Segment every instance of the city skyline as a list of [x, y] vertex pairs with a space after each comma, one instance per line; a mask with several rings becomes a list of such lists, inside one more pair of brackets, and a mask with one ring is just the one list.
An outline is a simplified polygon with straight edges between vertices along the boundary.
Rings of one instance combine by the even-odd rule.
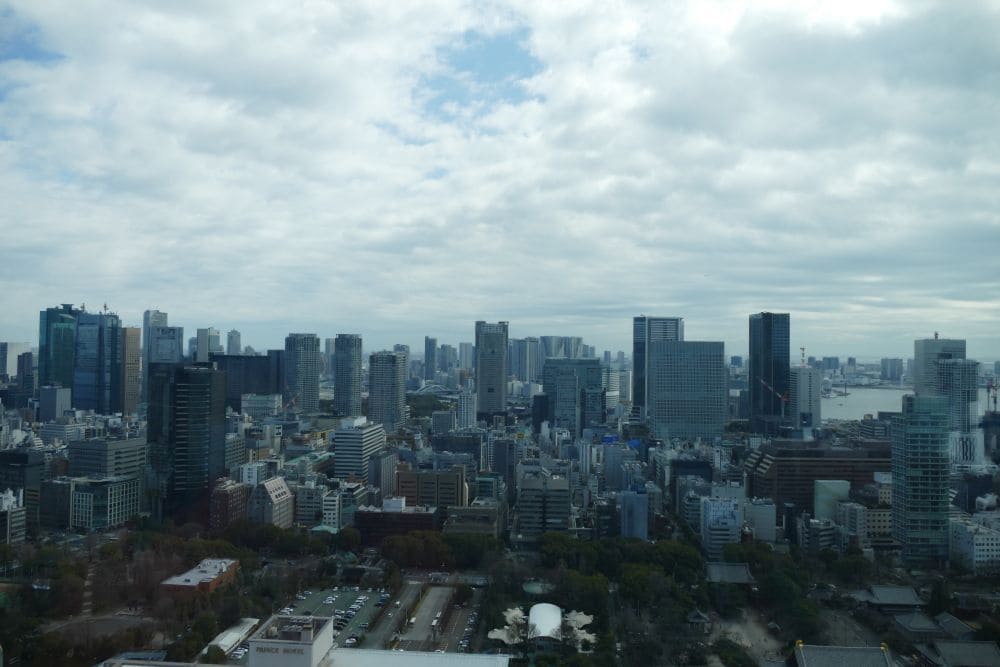
[[996, 85], [1000, 12], [986, 3], [769, 3], [767, 8], [703, 3], [582, 8], [509, 5], [364, 8], [348, 13], [318, 5], [310, 15], [280, 16], [254, 3], [191, 8], [118, 7], [112, 25], [91, 8], [16, 1], [5, 10], [0, 56], [1, 226], [7, 252], [0, 273], [7, 340], [33, 340], [37, 309], [68, 301], [113, 304], [126, 324], [139, 325], [143, 310], [158, 307], [190, 332], [205, 326], [242, 331], [244, 344], [275, 348], [289, 331], [361, 332], [374, 350], [405, 340], [416, 352], [425, 334], [443, 341], [468, 341], [473, 320], [512, 322], [511, 335], [581, 335], [600, 349], [629, 349], [628, 322], [636, 313], [685, 317], [692, 340], [725, 340], [729, 352], [745, 350], [745, 314], [763, 311], [791, 312], [795, 322], [792, 346], [874, 359], [904, 354], [913, 340], [938, 332], [967, 339], [971, 357], [989, 359], [1000, 346], [1000, 287], [990, 254], [998, 235]]
[[[913, 338], [905, 341], [898, 349], [866, 354], [841, 343], [834, 349], [812, 347], [803, 343], [798, 332], [797, 312], [790, 311], [792, 319], [790, 348], [793, 365], [799, 360], [799, 347], [806, 347], [806, 355], [818, 358], [833, 356], [845, 361], [848, 356], [856, 357], [859, 362], [873, 364], [885, 358], [913, 358], [913, 341], [933, 338], [936, 333], [943, 338], [957, 338], [968, 341], [969, 358], [984, 362], [1000, 361], [1000, 346], [980, 346], [981, 354], [976, 354], [973, 341], [962, 330], [917, 332]], [[633, 352], [632, 332], [634, 319], [639, 313], [633, 313], [622, 324], [624, 333], [621, 343], [603, 346], [582, 331], [551, 332], [552, 327], [542, 324], [540, 330], [529, 330], [515, 322], [510, 323], [510, 340], [552, 335], [581, 337], [584, 343], [594, 346], [598, 357], [606, 350], [614, 354], [622, 350], [630, 359]], [[726, 355], [748, 357], [749, 341], [746, 332], [746, 319], [751, 313], [742, 314], [742, 341], [735, 332], [732, 339], [714, 333], [683, 315], [645, 312], [644, 316], [684, 319], [687, 338], [719, 340], [724, 343]], [[373, 332], [358, 326], [364, 342], [363, 349], [366, 355], [377, 351], [392, 350], [395, 345], [404, 344], [412, 350], [424, 350], [424, 339], [429, 335], [414, 329], [401, 328], [398, 334]], [[282, 332], [280, 324], [268, 325], [266, 338], [250, 337], [247, 332], [261, 332], [264, 328], [248, 322], [236, 324], [224, 317], [216, 317], [226, 323], [219, 326], [207, 325], [211, 329], [232, 328], [238, 329], [244, 345], [253, 348], [258, 355], [265, 354], [268, 349], [283, 349], [285, 338], [293, 329], [271, 336], [269, 331]], [[0, 331], [0, 340], [12, 343], [27, 343], [38, 349], [38, 312], [58, 306], [54, 303], [41, 305], [33, 314], [34, 335], [21, 338], [8, 332], [22, 329], [6, 321]], [[439, 334], [441, 327], [435, 328], [433, 337], [442, 345], [472, 344], [475, 337], [474, 322], [468, 322], [467, 331], [459, 331], [452, 337]], [[122, 327], [142, 326], [142, 315], [131, 318], [121, 315], [121, 311], [109, 306], [109, 312], [119, 317]], [[336, 333], [320, 329], [305, 332], [317, 335], [321, 339], [334, 337], [345, 332], [338, 329]], [[194, 332], [199, 327], [189, 322], [174, 327]], [[166, 310], [172, 323], [181, 319], [170, 310]], [[102, 312], [87, 307], [88, 314]], [[68, 304], [78, 308], [83, 304]], [[423, 351], [416, 358], [423, 359]], [[185, 349], [188, 342], [187, 337], [184, 341]]]

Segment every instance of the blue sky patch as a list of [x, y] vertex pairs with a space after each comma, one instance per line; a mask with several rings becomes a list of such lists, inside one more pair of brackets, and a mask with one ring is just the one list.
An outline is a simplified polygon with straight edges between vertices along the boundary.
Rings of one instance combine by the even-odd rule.
[[31, 62], [48, 63], [61, 60], [63, 55], [45, 49], [41, 43], [41, 33], [37, 26], [31, 25], [8, 8], [0, 8], [0, 62], [15, 60], [21, 60]]
[[490, 36], [471, 31], [464, 33], [459, 41], [438, 50], [438, 58], [442, 71], [421, 80], [418, 91], [427, 112], [443, 120], [449, 121], [461, 114], [481, 115], [500, 103], [517, 104], [531, 97], [522, 82], [540, 72], [543, 66], [525, 47], [530, 32], [525, 28], [513, 32]]

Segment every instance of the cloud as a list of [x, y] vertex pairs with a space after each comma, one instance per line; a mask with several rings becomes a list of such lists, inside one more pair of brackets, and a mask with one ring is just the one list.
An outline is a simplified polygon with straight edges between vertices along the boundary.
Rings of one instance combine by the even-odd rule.
[[628, 349], [631, 316], [642, 312], [685, 316], [689, 338], [724, 340], [733, 355], [745, 349], [747, 314], [766, 309], [792, 312], [793, 342], [821, 354], [906, 355], [914, 337], [936, 331], [969, 338], [971, 355], [1000, 358], [1000, 282], [994, 267], [1000, 238], [998, 217], [1000, 14], [988, 4], [914, 3], [377, 3], [195, 3], [46, 3], [13, 1], [0, 17], [0, 227], [4, 248], [0, 279], [7, 317], [0, 338], [32, 339], [39, 309], [58, 302], [108, 303], [132, 323], [154, 305], [188, 328], [237, 326], [256, 348], [278, 345], [287, 331], [362, 332], [369, 348], [419, 340], [426, 332], [446, 341], [470, 340], [475, 319], [508, 319], [514, 335], [576, 334], [601, 348]]

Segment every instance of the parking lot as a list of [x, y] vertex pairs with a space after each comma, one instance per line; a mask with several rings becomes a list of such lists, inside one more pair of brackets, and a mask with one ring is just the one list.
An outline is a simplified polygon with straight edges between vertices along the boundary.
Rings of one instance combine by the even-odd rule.
[[379, 610], [379, 603], [385, 604], [388, 600], [379, 589], [364, 589], [346, 586], [314, 591], [305, 591], [296, 597], [295, 605], [290, 605], [292, 614], [297, 615], [329, 616], [335, 618], [334, 633], [334, 641], [339, 646], [352, 645], [348, 638], [363, 636]]
[[461, 608], [453, 610], [448, 623], [436, 648], [448, 652], [466, 652], [474, 637], [479, 620], [478, 607], [479, 594], [478, 591], [472, 602]]

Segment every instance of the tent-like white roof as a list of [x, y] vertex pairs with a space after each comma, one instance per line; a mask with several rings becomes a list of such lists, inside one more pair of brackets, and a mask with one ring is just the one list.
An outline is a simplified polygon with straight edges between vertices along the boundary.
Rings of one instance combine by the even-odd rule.
[[530, 638], [541, 637], [547, 637], [559, 640], [562, 616], [562, 611], [558, 606], [547, 603], [534, 604], [530, 609], [529, 616]]

